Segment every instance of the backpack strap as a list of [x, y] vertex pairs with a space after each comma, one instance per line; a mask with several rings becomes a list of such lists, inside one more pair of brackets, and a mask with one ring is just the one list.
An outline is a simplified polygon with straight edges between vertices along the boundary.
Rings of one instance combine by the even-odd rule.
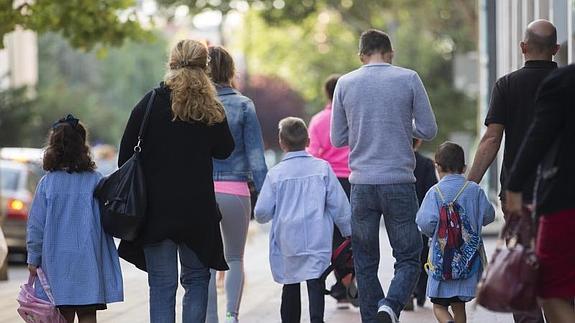
[[439, 187], [438, 183], [436, 186], [435, 184], [435, 189], [438, 194], [440, 198], [442, 203], [445, 204], [445, 199], [443, 194]]
[[461, 195], [469, 184], [471, 182], [467, 181], [465, 183], [456, 195], [454, 199], [453, 200], [454, 203]]
[[[466, 181], [464, 185], [462, 187], [458, 192], [454, 198], [451, 203], [454, 203], [461, 195], [469, 184], [471, 182], [467, 181]], [[435, 188], [442, 202], [443, 203], [445, 204], [446, 203], [445, 198], [442, 192], [439, 187], [439, 185], [435, 185]]]

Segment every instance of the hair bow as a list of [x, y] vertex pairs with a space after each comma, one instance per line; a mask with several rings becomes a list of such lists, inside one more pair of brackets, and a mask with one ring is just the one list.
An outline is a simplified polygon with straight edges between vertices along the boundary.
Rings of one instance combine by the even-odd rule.
[[54, 129], [58, 127], [60, 125], [65, 123], [69, 124], [72, 128], [76, 128], [79, 122], [79, 119], [75, 118], [72, 114], [68, 114], [65, 118], [62, 118], [57, 121], [52, 125], [52, 129]]

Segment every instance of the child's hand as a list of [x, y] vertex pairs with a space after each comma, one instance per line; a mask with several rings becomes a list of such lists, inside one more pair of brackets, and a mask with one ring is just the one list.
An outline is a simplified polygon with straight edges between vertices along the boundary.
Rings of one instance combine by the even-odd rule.
[[30, 273], [30, 275], [35, 276], [37, 275], [37, 267], [33, 265], [29, 264], [28, 265], [28, 269]]

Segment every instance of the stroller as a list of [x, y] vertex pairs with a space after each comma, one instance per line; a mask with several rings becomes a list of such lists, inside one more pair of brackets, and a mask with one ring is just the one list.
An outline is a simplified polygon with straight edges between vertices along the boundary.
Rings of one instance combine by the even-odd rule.
[[[355, 277], [355, 271], [353, 261], [352, 247], [350, 239], [346, 239], [333, 251], [330, 265], [319, 278], [325, 282], [328, 275], [333, 271], [336, 279], [336, 284], [329, 290], [325, 289], [325, 294], [333, 297], [339, 301], [346, 300], [355, 307], [359, 306], [358, 292]], [[351, 274], [350, 278], [346, 277]], [[349, 283], [344, 283], [345, 280]]]

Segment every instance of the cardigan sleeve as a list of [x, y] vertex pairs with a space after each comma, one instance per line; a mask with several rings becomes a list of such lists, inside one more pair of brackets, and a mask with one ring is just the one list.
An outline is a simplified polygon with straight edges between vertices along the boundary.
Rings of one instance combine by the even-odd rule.
[[333, 100], [332, 111], [330, 133], [330, 138], [331, 142], [334, 147], [343, 147], [349, 145], [348, 138], [349, 134], [349, 130], [347, 118], [345, 110], [343, 104], [342, 83], [341, 78], [336, 85], [334, 93], [334, 98]]
[[235, 148], [235, 144], [231, 133], [228, 124], [227, 119], [225, 119], [221, 122], [211, 126], [214, 136], [211, 137], [215, 139], [212, 146], [212, 154], [213, 158], [220, 159], [225, 159], [229, 157]]
[[411, 79], [411, 83], [413, 94], [413, 120], [412, 124], [414, 137], [430, 141], [436, 136], [438, 130], [436, 120], [427, 93], [421, 80], [418, 74], [414, 73]]

